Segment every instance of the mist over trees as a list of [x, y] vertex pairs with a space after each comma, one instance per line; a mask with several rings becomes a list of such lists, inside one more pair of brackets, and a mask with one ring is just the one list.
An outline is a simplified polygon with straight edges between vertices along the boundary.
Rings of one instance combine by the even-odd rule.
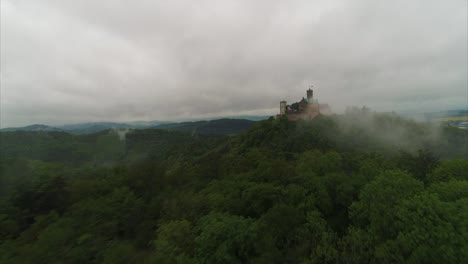
[[72, 135], [62, 132], [0, 132], [0, 263], [407, 263], [461, 263], [468, 258], [468, 131], [445, 126], [436, 127], [407, 120], [392, 114], [379, 114], [356, 108], [341, 116], [321, 116], [310, 122], [290, 122], [283, 118], [260, 121], [246, 132], [231, 136], [148, 129], [129, 132], [123, 142], [115, 132], [107, 131], [86, 135]]

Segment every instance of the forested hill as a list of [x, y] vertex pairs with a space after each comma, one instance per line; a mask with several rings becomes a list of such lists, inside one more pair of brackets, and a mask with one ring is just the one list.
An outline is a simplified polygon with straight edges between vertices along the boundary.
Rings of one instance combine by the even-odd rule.
[[447, 126], [435, 127], [406, 120], [394, 115], [374, 114], [363, 111], [354, 111], [342, 116], [320, 117], [310, 122], [290, 122], [285, 119], [259, 121], [244, 133], [234, 136], [212, 135], [181, 131], [147, 129], [128, 132], [123, 141], [116, 132], [107, 131], [86, 135], [72, 135], [61, 132], [0, 132], [0, 263], [405, 263], [461, 263], [468, 258], [468, 131]]
[[153, 121], [144, 122], [146, 121], [124, 123], [104, 122], [83, 123], [64, 125], [55, 127], [39, 124], [22, 127], [13, 127], [0, 129], [0, 132], [25, 131], [58, 131], [76, 134], [86, 134], [95, 133], [111, 129], [147, 129], [151, 128], [176, 130], [185, 131], [192, 131], [192, 133], [219, 134], [236, 134], [244, 131], [249, 128], [257, 121], [266, 119], [265, 117], [259, 116], [245, 116], [242, 118], [226, 118], [198, 121], [175, 122]]
[[240, 119], [219, 119], [215, 120], [205, 121], [187, 122], [177, 123], [162, 124], [154, 127], [154, 128], [161, 129], [173, 130], [182, 131], [188, 131], [192, 133], [209, 134], [213, 134], [228, 135], [237, 134], [245, 131], [254, 125], [255, 121]]

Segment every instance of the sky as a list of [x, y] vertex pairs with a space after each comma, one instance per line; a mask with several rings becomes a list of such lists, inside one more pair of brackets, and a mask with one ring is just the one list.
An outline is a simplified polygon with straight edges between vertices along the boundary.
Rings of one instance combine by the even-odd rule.
[[290, 104], [301, 99], [310, 85], [314, 86], [314, 96], [321, 103], [328, 103], [334, 112], [340, 113], [348, 106], [366, 106], [376, 111], [425, 112], [467, 108], [468, 102], [468, 11], [467, 0], [397, 0], [387, 1], [365, 0], [255, 0], [169, 0], [160, 1], [152, 0], [0, 0], [0, 56], [0, 127], [40, 124], [56, 125], [83, 122], [109, 121], [120, 122], [142, 120], [177, 120], [239, 115], [276, 115], [279, 111], [279, 102], [286, 99]]

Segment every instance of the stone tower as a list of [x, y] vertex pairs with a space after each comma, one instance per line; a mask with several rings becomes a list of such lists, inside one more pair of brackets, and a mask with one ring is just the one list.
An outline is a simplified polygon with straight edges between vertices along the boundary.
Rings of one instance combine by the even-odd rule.
[[286, 113], [286, 106], [287, 102], [285, 101], [280, 101], [280, 115], [285, 115]]
[[313, 90], [310, 89], [310, 87], [307, 91], [307, 98], [308, 102], [312, 102], [313, 96]]

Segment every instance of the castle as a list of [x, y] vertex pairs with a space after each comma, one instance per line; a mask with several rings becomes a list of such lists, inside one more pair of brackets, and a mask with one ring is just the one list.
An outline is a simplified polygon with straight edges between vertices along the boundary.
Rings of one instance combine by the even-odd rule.
[[331, 112], [330, 108], [328, 104], [319, 104], [317, 99], [313, 99], [313, 90], [309, 88], [306, 92], [307, 98], [302, 97], [302, 100], [291, 105], [287, 105], [287, 101], [280, 101], [280, 114], [276, 116], [278, 117], [286, 115], [290, 121], [305, 120], [311, 120], [321, 114], [330, 114]]

